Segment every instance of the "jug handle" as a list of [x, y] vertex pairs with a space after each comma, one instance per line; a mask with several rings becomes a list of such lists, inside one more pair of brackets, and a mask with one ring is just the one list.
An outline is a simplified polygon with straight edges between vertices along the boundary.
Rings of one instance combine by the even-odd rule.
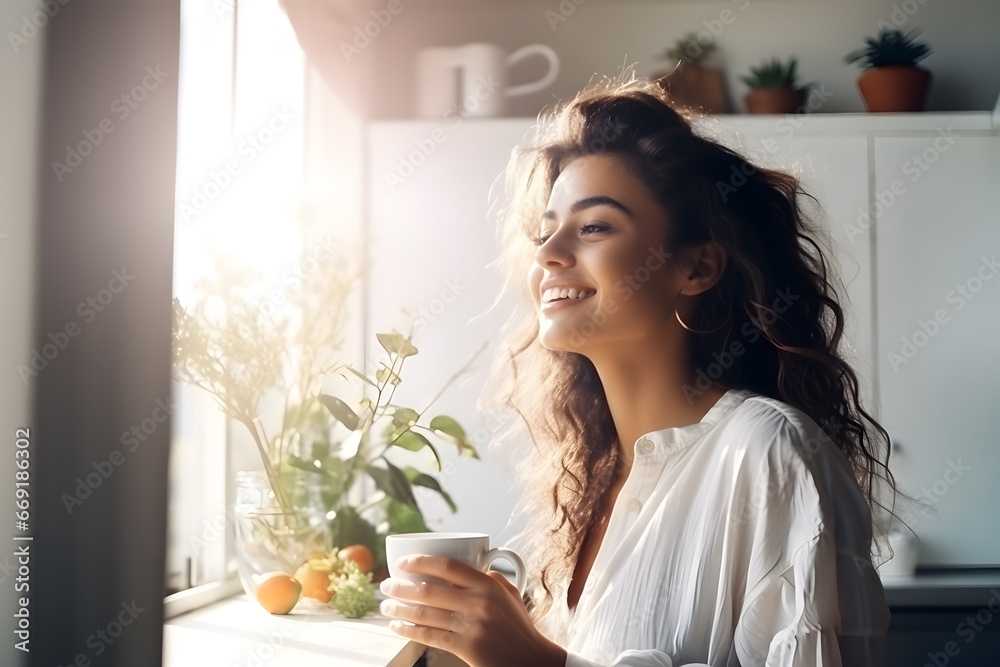
[[506, 88], [506, 96], [511, 97], [524, 95], [545, 89], [553, 83], [559, 74], [560, 65], [558, 56], [552, 48], [542, 44], [533, 44], [524, 46], [507, 56], [507, 66], [512, 65], [532, 55], [543, 55], [549, 62], [549, 70], [545, 76], [537, 81]]

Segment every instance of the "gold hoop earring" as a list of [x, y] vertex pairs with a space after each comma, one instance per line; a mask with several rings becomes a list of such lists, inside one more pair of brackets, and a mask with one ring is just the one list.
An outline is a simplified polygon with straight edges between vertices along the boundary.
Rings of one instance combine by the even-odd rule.
[[730, 302], [727, 316], [725, 320], [716, 328], [704, 331], [698, 331], [687, 326], [681, 319], [675, 304], [674, 312], [677, 320], [683, 328], [697, 334], [706, 334], [715, 332], [722, 328], [730, 319], [732, 315], [732, 303]]

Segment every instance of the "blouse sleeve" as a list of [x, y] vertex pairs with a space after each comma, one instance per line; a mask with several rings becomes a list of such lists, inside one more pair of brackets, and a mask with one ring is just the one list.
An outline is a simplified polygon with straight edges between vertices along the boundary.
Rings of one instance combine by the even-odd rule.
[[784, 667], [865, 667], [882, 664], [880, 652], [888, 624], [888, 610], [879, 578], [870, 564], [870, 521], [867, 503], [835, 445], [804, 447], [802, 432], [786, 422], [765, 461], [763, 475], [768, 487], [756, 509], [745, 597], [734, 635], [733, 650], [743, 666]]
[[835, 590], [831, 597], [829, 590], [836, 582], [836, 564], [829, 562], [832, 550], [829, 532], [821, 532], [800, 546], [795, 552], [784, 571], [774, 573], [757, 587], [756, 595], [744, 607], [737, 629], [734, 647], [743, 664], [770, 667], [840, 667], [844, 665], [839, 648], [840, 613]]

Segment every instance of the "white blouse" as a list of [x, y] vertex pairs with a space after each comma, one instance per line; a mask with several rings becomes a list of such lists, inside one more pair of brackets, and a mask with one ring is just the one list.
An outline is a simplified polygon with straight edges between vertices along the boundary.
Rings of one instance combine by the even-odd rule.
[[554, 607], [538, 624], [541, 631], [569, 652], [565, 667], [709, 665], [713, 667], [882, 667], [890, 616], [882, 585], [870, 559], [871, 526], [868, 506], [843, 454], [809, 416], [786, 403], [743, 389], [730, 389], [697, 424], [651, 432], [636, 441], [633, 466], [615, 502], [606, 532], [575, 611], [567, 608], [567, 581], [558, 589]]

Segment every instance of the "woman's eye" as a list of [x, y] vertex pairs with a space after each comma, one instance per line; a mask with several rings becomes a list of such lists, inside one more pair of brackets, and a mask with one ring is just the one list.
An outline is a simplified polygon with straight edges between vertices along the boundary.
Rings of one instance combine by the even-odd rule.
[[[608, 231], [608, 227], [601, 224], [588, 224], [581, 227], [580, 230], [581, 234], [587, 235], [598, 232]], [[534, 245], [539, 246], [543, 245], [551, 235], [545, 236], [537, 236], [537, 235], [530, 238], [530, 239]]]

